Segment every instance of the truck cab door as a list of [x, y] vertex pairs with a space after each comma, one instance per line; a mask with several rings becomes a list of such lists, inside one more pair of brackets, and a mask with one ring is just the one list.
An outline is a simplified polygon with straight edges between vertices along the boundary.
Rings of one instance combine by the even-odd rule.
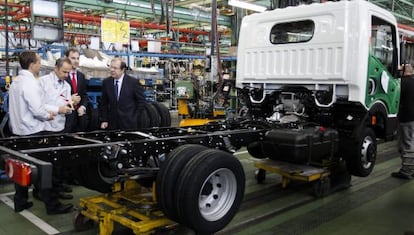
[[392, 24], [376, 16], [372, 16], [371, 31], [371, 41], [368, 68], [368, 73], [366, 97], [366, 103], [367, 107], [371, 107], [374, 104], [380, 102], [384, 104], [388, 114], [396, 114], [398, 111], [400, 87], [400, 82], [395, 77], [398, 71], [398, 49], [397, 45], [398, 41], [395, 25]]

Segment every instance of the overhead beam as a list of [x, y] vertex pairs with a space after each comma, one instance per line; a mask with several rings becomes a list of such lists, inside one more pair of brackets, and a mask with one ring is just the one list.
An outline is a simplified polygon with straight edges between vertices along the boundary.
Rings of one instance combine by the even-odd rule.
[[391, 11], [393, 15], [397, 18], [398, 22], [411, 25], [412, 26], [414, 26], [414, 4], [412, 1], [406, 0], [368, 0], [371, 2], [383, 8], [388, 9], [392, 6], [394, 7], [394, 11]]
[[[148, 18], [154, 17], [149, 1], [129, 0], [119, 0], [120, 3], [106, 3], [102, 1], [94, 0], [65, 0], [65, 7], [72, 7], [76, 8], [85, 9], [98, 10], [104, 12], [109, 9], [115, 9], [121, 12], [127, 12], [127, 15], [140, 17], [144, 16]], [[177, 21], [189, 23], [200, 22], [205, 23], [211, 21], [211, 13], [205, 12], [195, 11], [188, 9], [180, 7], [174, 7], [174, 20]], [[231, 26], [231, 19], [227, 16], [219, 15], [217, 20], [219, 25], [227, 26]], [[161, 4], [154, 4], [155, 13], [157, 17], [161, 16]]]
[[[211, 0], [186, 0], [184, 1], [178, 1], [174, 4], [177, 6], [185, 7], [189, 7], [193, 4], [195, 4], [199, 6], [211, 6]], [[226, 1], [224, 0], [217, 0], [217, 4], [224, 2]]]

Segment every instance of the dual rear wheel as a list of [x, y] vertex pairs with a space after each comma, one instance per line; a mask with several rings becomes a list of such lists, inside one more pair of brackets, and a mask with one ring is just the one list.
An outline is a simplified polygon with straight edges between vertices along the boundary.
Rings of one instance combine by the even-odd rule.
[[157, 178], [156, 190], [157, 200], [161, 208], [169, 218], [193, 229], [198, 233], [203, 234], [210, 234], [218, 231], [225, 227], [235, 215], [241, 203], [243, 197], [245, 184], [245, 177], [243, 168], [238, 160], [232, 154], [216, 149], [211, 149], [198, 145], [193, 145], [189, 144], [180, 146], [171, 152], [166, 160], [162, 165]]

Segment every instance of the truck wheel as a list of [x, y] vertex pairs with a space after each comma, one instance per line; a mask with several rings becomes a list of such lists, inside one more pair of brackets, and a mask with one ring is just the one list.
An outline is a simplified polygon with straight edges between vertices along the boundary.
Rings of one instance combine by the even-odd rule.
[[75, 231], [78, 232], [86, 231], [87, 230], [91, 229], [94, 225], [94, 221], [84, 216], [79, 210], [75, 215], [73, 223]]
[[149, 116], [148, 111], [144, 108], [140, 114], [139, 113], [138, 120], [138, 128], [141, 129], [149, 128], [151, 124]]
[[352, 148], [352, 144], [350, 147], [351, 152], [349, 156], [346, 156], [347, 162], [347, 167], [350, 173], [355, 176], [365, 177], [369, 175], [372, 171], [374, 167], [376, 159], [377, 151], [377, 144], [375, 134], [371, 128], [364, 128], [361, 132], [354, 143]]
[[111, 169], [108, 163], [100, 161], [101, 162], [93, 162], [82, 165], [77, 170], [76, 176], [78, 180], [81, 185], [90, 189], [95, 190], [102, 193], [107, 193], [112, 191], [112, 186], [114, 182], [114, 178], [117, 174], [115, 170]]
[[177, 185], [177, 179], [179, 175], [184, 168], [188, 161], [192, 158], [198, 153], [208, 148], [204, 146], [200, 145], [190, 144], [186, 144], [178, 147], [171, 151], [167, 156], [166, 160], [162, 164], [156, 180], [156, 195], [157, 201], [160, 207], [166, 216], [171, 219], [179, 222], [176, 213], [174, 204], [176, 193], [175, 193]]
[[154, 102], [153, 105], [156, 109], [158, 112], [161, 119], [160, 126], [163, 127], [170, 127], [171, 125], [171, 118], [170, 113], [167, 107], [164, 105], [160, 103]]
[[314, 196], [318, 198], [323, 197], [329, 194], [331, 187], [331, 181], [329, 177], [328, 175], [328, 177], [322, 178], [313, 182], [313, 192]]
[[160, 127], [161, 122], [161, 118], [156, 108], [150, 103], [145, 103], [145, 105], [144, 106], [147, 113], [149, 119], [150, 125], [149, 127]]
[[235, 157], [228, 153], [220, 150], [212, 149], [208, 149], [198, 154], [190, 160], [180, 175], [178, 182], [177, 199], [176, 203], [178, 215], [183, 224], [195, 230], [196, 234], [212, 234], [224, 228], [232, 219], [238, 210], [242, 201], [245, 185], [245, 177], [243, 168], [241, 164]]
[[265, 181], [266, 177], [266, 171], [263, 169], [258, 169], [256, 170], [255, 171], [255, 178], [258, 184], [262, 184]]
[[265, 153], [264, 155], [263, 149], [262, 142], [258, 141], [254, 141], [254, 142], [248, 144], [247, 146], [247, 150], [250, 155], [255, 158], [261, 159], [266, 158]]

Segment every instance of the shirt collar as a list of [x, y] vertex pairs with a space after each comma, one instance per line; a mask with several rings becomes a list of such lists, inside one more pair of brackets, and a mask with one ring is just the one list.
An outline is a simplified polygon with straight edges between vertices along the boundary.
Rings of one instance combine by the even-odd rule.
[[56, 82], [54, 83], [61, 84], [64, 82], [64, 81], [58, 78], [58, 77], [55, 72], [52, 71], [51, 73], [51, 77], [52, 76], [54, 81]]
[[32, 73], [28, 70], [20, 70], [19, 73], [19, 75], [26, 77], [29, 77], [33, 79], [36, 79]]
[[122, 74], [120, 78], [118, 79], [114, 79], [114, 85], [117, 80], [119, 85], [120, 84], [121, 84], [123, 80], [125, 74]]

